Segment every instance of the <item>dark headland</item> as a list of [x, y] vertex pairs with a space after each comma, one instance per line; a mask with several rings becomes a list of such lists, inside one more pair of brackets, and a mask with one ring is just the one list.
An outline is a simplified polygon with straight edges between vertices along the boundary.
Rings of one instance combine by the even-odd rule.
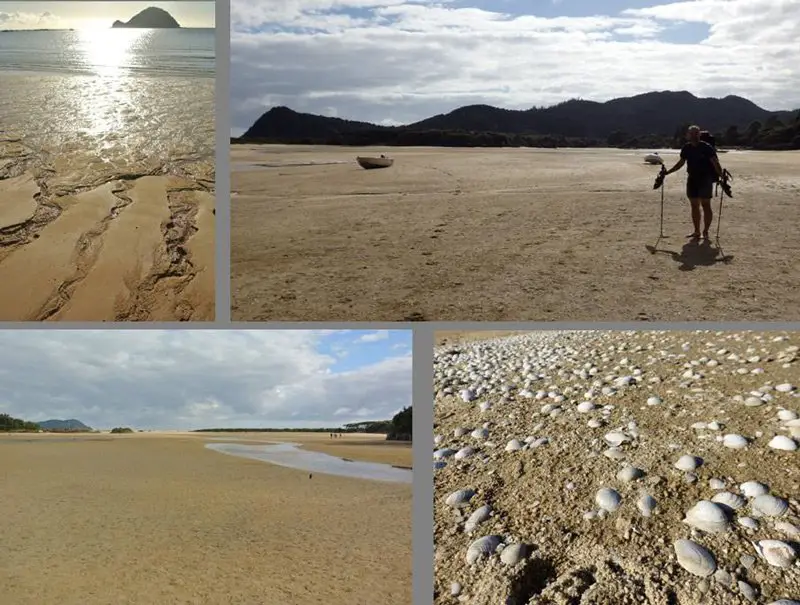
[[548, 107], [535, 107], [525, 110], [512, 110], [483, 105], [466, 106], [407, 125], [392, 127], [296, 112], [286, 107], [274, 107], [258, 118], [242, 137], [232, 139], [232, 143], [257, 143], [404, 146], [478, 147], [583, 147], [668, 148], [682, 145], [688, 125], [697, 124], [713, 133], [719, 146], [775, 150], [800, 149], [800, 111], [769, 111], [744, 98], [732, 95], [721, 98], [699, 98], [686, 91], [662, 91], [599, 102], [575, 99]]
[[155, 7], [150, 7], [145, 9], [133, 17], [126, 23], [118, 20], [113, 23], [112, 28], [180, 28], [179, 23], [165, 10]]

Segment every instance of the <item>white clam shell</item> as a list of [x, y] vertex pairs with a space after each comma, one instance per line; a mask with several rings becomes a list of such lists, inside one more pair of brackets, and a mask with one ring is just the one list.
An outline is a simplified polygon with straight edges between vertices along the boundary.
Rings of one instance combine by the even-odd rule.
[[777, 540], [762, 540], [757, 543], [756, 548], [759, 553], [771, 566], [783, 568], [791, 567], [797, 559], [797, 553], [791, 545], [785, 542]]
[[746, 504], [745, 498], [730, 492], [724, 491], [716, 494], [711, 498], [712, 502], [726, 506], [734, 510], [738, 510]]
[[515, 543], [507, 546], [501, 551], [500, 558], [504, 564], [512, 566], [525, 559], [527, 551], [527, 547], [523, 544]]
[[792, 384], [788, 383], [781, 383], [783, 384], [776, 385], [775, 390], [783, 393], [787, 393], [793, 391], [795, 388]]
[[714, 490], [723, 490], [726, 486], [725, 482], [720, 479], [716, 478], [709, 479], [709, 487]]
[[763, 494], [754, 498], [750, 503], [752, 514], [757, 517], [779, 517], [786, 513], [788, 509], [788, 502], [782, 499], [769, 494]]
[[800, 601], [792, 599], [779, 599], [779, 600], [771, 602], [767, 605], [800, 605]]
[[778, 418], [782, 421], [786, 422], [798, 419], [798, 414], [791, 410], [786, 409], [782, 409], [778, 411]]
[[754, 498], [761, 495], [769, 493], [769, 487], [765, 484], [754, 481], [749, 481], [740, 485], [740, 489], [747, 498]]
[[475, 496], [476, 492], [470, 489], [461, 489], [449, 494], [445, 500], [445, 504], [454, 508], [459, 508], [467, 506], [470, 500]]
[[595, 501], [600, 508], [608, 512], [615, 512], [620, 507], [622, 499], [619, 493], [615, 490], [611, 488], [602, 488], [596, 493]]
[[441, 460], [454, 455], [457, 451], [450, 448], [443, 448], [433, 452], [433, 456], [434, 460]]
[[488, 558], [495, 553], [502, 542], [502, 537], [495, 535], [490, 535], [479, 538], [472, 542], [468, 548], [465, 556], [467, 564], [471, 565], [484, 558]]
[[783, 521], [779, 521], [774, 523], [774, 528], [778, 531], [796, 539], [800, 538], [800, 527], [797, 526], [789, 522]]
[[487, 439], [489, 434], [487, 429], [485, 428], [479, 428], [472, 431], [471, 436], [476, 439]]
[[739, 524], [747, 529], [754, 530], [758, 529], [759, 525], [757, 521], [750, 517], [747, 516], [737, 517], [737, 521]]
[[621, 460], [625, 458], [624, 452], [618, 448], [612, 447], [604, 451], [603, 454], [610, 459], [615, 460]]
[[677, 560], [681, 567], [694, 575], [701, 577], [707, 577], [713, 574], [716, 569], [716, 561], [713, 555], [706, 549], [697, 543], [690, 540], [680, 539], [674, 543], [674, 548]]
[[519, 440], [515, 439], [511, 439], [513, 440], [509, 441], [505, 448], [505, 452], [509, 452], [521, 450], [523, 447]]
[[475, 454], [475, 449], [469, 446], [466, 446], [454, 454], [454, 458], [458, 460], [463, 460]]
[[660, 397], [656, 396], [651, 396], [646, 400], [647, 405], [652, 406], [658, 405], [662, 403], [662, 401]]
[[723, 445], [731, 449], [742, 449], [748, 446], [748, 440], [741, 435], [735, 434], [726, 434], [723, 438]]
[[473, 532], [481, 522], [482, 523], [490, 518], [492, 510], [491, 506], [487, 504], [480, 507], [473, 512], [467, 520], [465, 524], [465, 532]]
[[702, 459], [695, 456], [688, 455], [684, 455], [676, 462], [674, 466], [678, 469], [687, 472], [693, 471], [700, 467], [703, 463]]
[[782, 435], [778, 435], [769, 440], [768, 446], [773, 449], [785, 451], [796, 451], [798, 448], [798, 444], [792, 438]]
[[618, 431], [614, 431], [606, 434], [603, 438], [611, 445], [617, 447], [628, 440], [628, 437], [624, 434]]
[[617, 479], [624, 482], [628, 482], [633, 481], [640, 478], [644, 476], [644, 471], [636, 467], [630, 466], [629, 465], [623, 467], [617, 474]]
[[639, 498], [637, 501], [637, 508], [641, 511], [642, 516], [646, 517], [650, 517], [656, 508], [657, 504], [656, 500], [648, 494], [644, 493]]
[[730, 522], [726, 510], [718, 504], [707, 500], [701, 500], [687, 512], [683, 522], [697, 529], [710, 533], [719, 533], [727, 531], [730, 527]]

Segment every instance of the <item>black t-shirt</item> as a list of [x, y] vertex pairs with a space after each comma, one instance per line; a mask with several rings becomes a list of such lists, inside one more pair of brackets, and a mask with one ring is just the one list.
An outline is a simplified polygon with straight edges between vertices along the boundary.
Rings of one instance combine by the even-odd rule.
[[681, 150], [680, 157], [686, 161], [688, 176], [694, 178], [698, 178], [707, 177], [712, 178], [716, 176], [716, 171], [711, 160], [717, 156], [716, 152], [712, 146], [704, 141], [699, 141], [696, 146], [689, 143], [685, 144]]

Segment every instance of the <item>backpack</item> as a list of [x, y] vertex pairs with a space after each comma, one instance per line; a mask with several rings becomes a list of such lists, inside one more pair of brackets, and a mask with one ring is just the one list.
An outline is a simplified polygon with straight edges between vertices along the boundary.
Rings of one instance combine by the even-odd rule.
[[705, 142], [709, 144], [716, 152], [716, 144], [715, 137], [708, 131], [701, 131], [699, 136], [700, 140]]

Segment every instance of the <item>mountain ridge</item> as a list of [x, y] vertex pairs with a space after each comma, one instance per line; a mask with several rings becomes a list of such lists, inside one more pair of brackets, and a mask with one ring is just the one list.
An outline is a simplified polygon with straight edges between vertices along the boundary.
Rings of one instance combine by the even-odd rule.
[[166, 10], [156, 7], [149, 7], [134, 15], [129, 21], [125, 22], [117, 20], [112, 24], [112, 28], [181, 28], [179, 24]]
[[[243, 135], [231, 142], [259, 142], [357, 145], [516, 146], [636, 146], [650, 147], [680, 142], [688, 124], [696, 123], [717, 135], [718, 140], [732, 146], [762, 144], [776, 148], [800, 148], [800, 131], [795, 126], [800, 116], [800, 111], [769, 111], [740, 96], [728, 95], [722, 98], [698, 97], [687, 91], [655, 91], [601, 102], [580, 99], [571, 99], [552, 106], [517, 110], [500, 108], [484, 104], [468, 105], [409, 124], [398, 126], [385, 126], [364, 122], [297, 112], [285, 106], [273, 107], [259, 117]], [[753, 129], [746, 137], [739, 133], [738, 128]]]

